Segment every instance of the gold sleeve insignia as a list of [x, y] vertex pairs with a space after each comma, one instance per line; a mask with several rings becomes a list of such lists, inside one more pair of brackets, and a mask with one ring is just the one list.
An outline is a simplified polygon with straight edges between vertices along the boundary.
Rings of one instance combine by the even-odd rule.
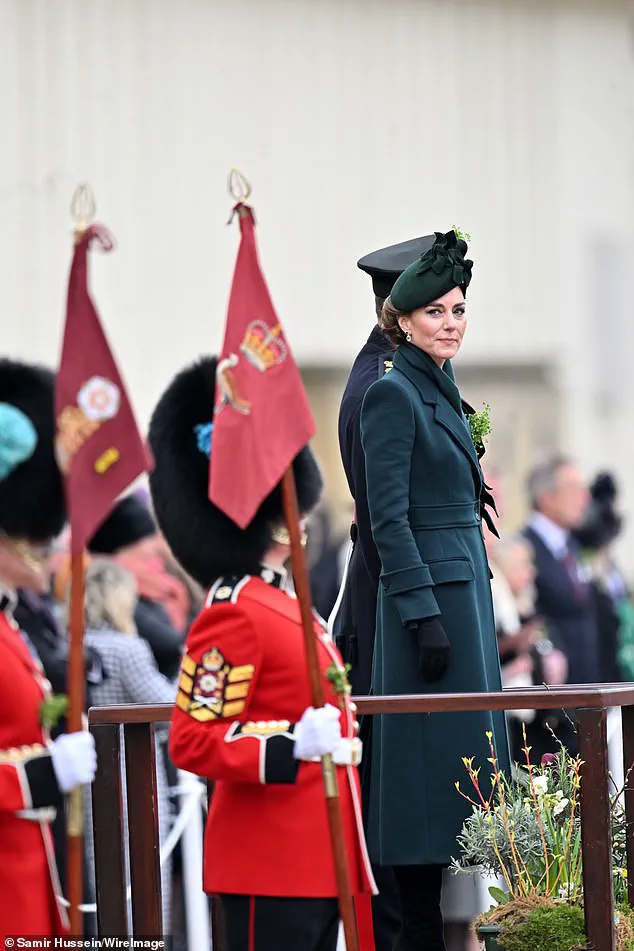
[[274, 720], [272, 721], [251, 721], [238, 725], [233, 733], [233, 737], [244, 736], [254, 736], [260, 738], [267, 738], [277, 735], [292, 735], [291, 722], [287, 720]]
[[224, 656], [217, 647], [213, 647], [203, 655], [199, 664], [189, 655], [185, 655], [182, 662], [176, 706], [198, 721], [202, 722], [238, 716], [243, 712], [254, 672], [254, 665], [233, 666]]
[[19, 748], [11, 748], [7, 750], [0, 750], [0, 765], [23, 763], [35, 757], [40, 756], [46, 752], [46, 747], [40, 744], [34, 744], [32, 745], [26, 745]]

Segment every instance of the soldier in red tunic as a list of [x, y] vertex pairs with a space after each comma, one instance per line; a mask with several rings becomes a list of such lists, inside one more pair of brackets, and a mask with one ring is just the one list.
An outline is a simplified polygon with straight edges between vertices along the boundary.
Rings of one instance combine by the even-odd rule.
[[[374, 887], [363, 836], [357, 768], [361, 755], [353, 707], [348, 697], [341, 659], [317, 616], [314, 622], [327, 705], [319, 711], [311, 708], [299, 607], [288, 583], [285, 567], [290, 552], [279, 487], [264, 502], [252, 523], [243, 532], [208, 500], [209, 457], [213, 449], [213, 408], [216, 361], [208, 358], [178, 375], [160, 400], [150, 424], [150, 444], [157, 464], [150, 480], [155, 513], [171, 549], [183, 568], [208, 591], [205, 606], [188, 634], [170, 735], [170, 753], [176, 766], [215, 782], [205, 838], [204, 885], [207, 892], [221, 897], [230, 951], [335, 951], [339, 921], [335, 873], [319, 758], [331, 752], [336, 764], [353, 893], [367, 912]], [[300, 510], [307, 515], [317, 502], [323, 483], [311, 450], [301, 451], [294, 464]], [[240, 460], [236, 460], [236, 492], [240, 484]]]
[[13, 617], [17, 588], [42, 583], [43, 545], [61, 531], [65, 518], [62, 482], [54, 458], [54, 377], [49, 371], [2, 359], [0, 363], [0, 938], [19, 935], [56, 936], [66, 933], [67, 917], [61, 902], [50, 824], [57, 808], [63, 807], [63, 795], [73, 787], [92, 781], [96, 767], [95, 745], [89, 733], [63, 735], [51, 743], [42, 704], [50, 697], [50, 686]]

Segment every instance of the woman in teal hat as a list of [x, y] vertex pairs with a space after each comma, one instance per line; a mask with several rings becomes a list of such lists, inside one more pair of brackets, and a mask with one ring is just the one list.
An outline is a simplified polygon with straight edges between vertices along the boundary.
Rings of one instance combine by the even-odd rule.
[[[473, 272], [465, 241], [452, 232], [436, 235], [435, 244], [400, 276], [382, 310], [382, 327], [397, 348], [392, 370], [370, 387], [364, 400], [361, 421], [371, 525], [382, 567], [378, 601], [372, 690], [375, 695], [497, 691], [502, 688], [490, 588], [490, 573], [482, 536], [483, 501], [489, 501], [479, 462], [481, 446], [475, 445], [450, 363], [461, 347], [467, 324], [466, 292]], [[508, 770], [508, 748], [503, 714], [481, 713], [379, 716], [374, 732], [368, 838], [373, 862], [395, 868], [403, 910], [403, 927], [395, 951], [445, 951], [440, 903], [442, 871], [458, 852], [456, 838], [471, 808], [454, 788], [457, 781], [466, 779], [462, 757], [473, 757], [485, 777], [490, 771], [487, 731], [492, 733], [500, 766]]]

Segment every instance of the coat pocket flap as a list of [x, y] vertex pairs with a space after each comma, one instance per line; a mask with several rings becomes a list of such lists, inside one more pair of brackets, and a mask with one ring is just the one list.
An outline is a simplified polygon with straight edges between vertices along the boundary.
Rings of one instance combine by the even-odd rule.
[[391, 594], [396, 594], [424, 587], [429, 587], [433, 585], [434, 580], [427, 565], [421, 565], [382, 573], [381, 580], [386, 593]]
[[452, 559], [430, 563], [429, 568], [434, 584], [441, 584], [450, 582], [473, 581], [475, 576], [471, 562], [466, 559]]

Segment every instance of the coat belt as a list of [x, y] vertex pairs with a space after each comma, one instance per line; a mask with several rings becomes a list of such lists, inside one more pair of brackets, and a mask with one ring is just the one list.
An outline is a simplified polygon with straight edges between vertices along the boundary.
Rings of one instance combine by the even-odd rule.
[[467, 527], [480, 524], [481, 520], [480, 503], [478, 499], [471, 502], [433, 506], [429, 505], [411, 506], [409, 512], [409, 521], [411, 529], [442, 528]]

